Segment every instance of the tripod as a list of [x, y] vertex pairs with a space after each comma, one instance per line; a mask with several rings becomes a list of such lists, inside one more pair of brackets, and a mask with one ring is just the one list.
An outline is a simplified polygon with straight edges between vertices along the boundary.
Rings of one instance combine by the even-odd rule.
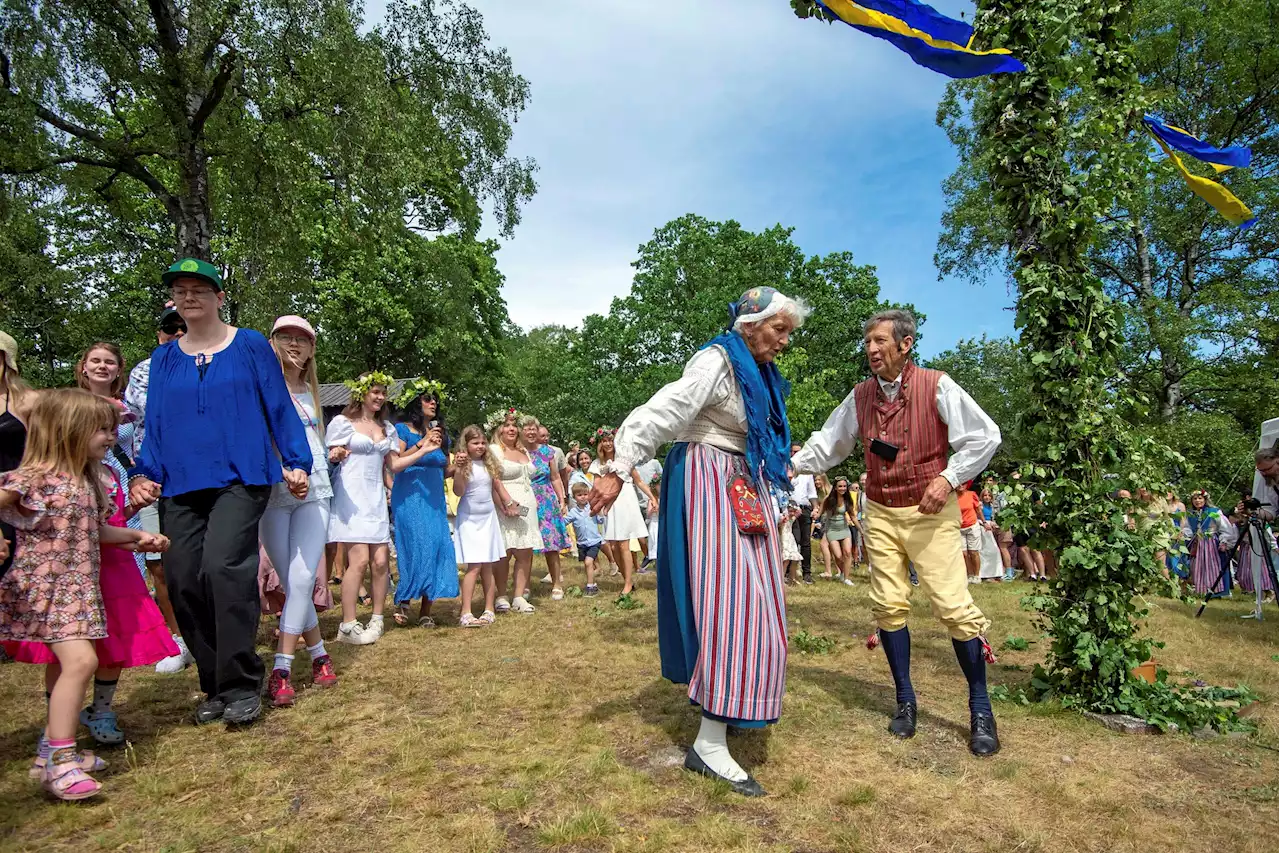
[[[1223, 561], [1222, 570], [1211, 586], [1195, 616], [1200, 617], [1211, 600], [1221, 597], [1229, 593], [1215, 591], [1222, 587], [1232, 564], [1242, 552], [1242, 547], [1250, 554], [1254, 553], [1252, 545], [1255, 540], [1260, 547], [1263, 569], [1270, 576], [1274, 590], [1280, 590], [1280, 582], [1277, 578], [1277, 571], [1269, 543], [1269, 536], [1263, 524], [1254, 511], [1249, 513], [1247, 520], [1241, 526], [1240, 536]], [[1254, 618], [1262, 620], [1262, 585], [1260, 576], [1254, 576], [1255, 603]]]

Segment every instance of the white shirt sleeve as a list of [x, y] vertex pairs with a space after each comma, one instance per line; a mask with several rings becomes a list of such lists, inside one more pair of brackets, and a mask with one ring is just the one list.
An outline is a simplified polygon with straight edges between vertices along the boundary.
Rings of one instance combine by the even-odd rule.
[[1219, 531], [1219, 538], [1220, 544], [1225, 545], [1228, 549], [1234, 546], [1239, 536], [1239, 531], [1235, 524], [1223, 513], [1220, 520]]
[[800, 452], [793, 457], [792, 465], [796, 473], [811, 474], [824, 473], [842, 462], [852, 453], [859, 434], [856, 409], [854, 398], [855, 388], [830, 415], [822, 428], [813, 433]]
[[939, 380], [937, 391], [937, 408], [939, 416], [948, 427], [948, 442], [954, 452], [941, 474], [955, 488], [979, 475], [984, 469], [1001, 444], [1001, 434], [998, 427], [969, 394], [945, 373]]
[[727, 359], [718, 347], [709, 347], [694, 355], [686, 365], [681, 378], [663, 387], [648, 401], [631, 412], [621, 426], [615, 439], [615, 461], [628, 471], [642, 461], [653, 458], [659, 446], [676, 438], [714, 398], [717, 386], [730, 370]]
[[1277, 491], [1270, 488], [1262, 474], [1255, 470], [1254, 484], [1252, 496], [1263, 504], [1257, 511], [1257, 517], [1265, 522], [1274, 522], [1277, 517]]

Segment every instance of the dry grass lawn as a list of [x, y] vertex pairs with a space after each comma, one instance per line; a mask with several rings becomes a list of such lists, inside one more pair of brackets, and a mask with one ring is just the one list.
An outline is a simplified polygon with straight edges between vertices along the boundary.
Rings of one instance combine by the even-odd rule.
[[[240, 732], [189, 724], [197, 687], [194, 672], [169, 677], [142, 670], [124, 674], [116, 702], [130, 745], [101, 751], [110, 763], [103, 797], [85, 804], [51, 804], [25, 774], [44, 713], [39, 670], [14, 663], [0, 667], [0, 849], [8, 851], [503, 851], [1141, 851], [1275, 851], [1277, 838], [1277, 612], [1270, 605], [1265, 623], [1239, 620], [1247, 605], [1239, 600], [1214, 603], [1200, 621], [1184, 605], [1160, 601], [1151, 629], [1168, 643], [1160, 663], [1223, 684], [1247, 683], [1259, 693], [1258, 732], [1246, 738], [1126, 737], [1054, 708], [996, 704], [1004, 751], [988, 761], [968, 756], [966, 691], [947, 637], [919, 600], [913, 615], [915, 681], [921, 704], [920, 732], [913, 742], [897, 742], [884, 731], [894, 696], [882, 652], [869, 653], [859, 639], [871, 629], [865, 586], [848, 589], [828, 582], [790, 591], [790, 627], [839, 640], [826, 655], [792, 653], [785, 710], [779, 726], [733, 739], [735, 751], [771, 793], [751, 802], [669, 764], [693, 738], [698, 721], [682, 690], [659, 678], [652, 579], [641, 584], [639, 611], [615, 610], [616, 579], [605, 579], [603, 596], [554, 602], [535, 589], [535, 616], [506, 616], [485, 630], [394, 628], [370, 648], [331, 647], [342, 683], [330, 691], [300, 690], [298, 704]], [[1025, 583], [977, 587], [975, 597], [994, 621], [994, 645], [1010, 635], [1036, 639], [1018, 600]], [[1041, 655], [1034, 641], [1027, 652], [1002, 652], [990, 683], [1018, 684]], [[442, 601], [437, 616], [456, 617], [456, 603]], [[337, 614], [322, 619], [326, 637], [334, 634]], [[301, 654], [295, 684], [310, 678]]]

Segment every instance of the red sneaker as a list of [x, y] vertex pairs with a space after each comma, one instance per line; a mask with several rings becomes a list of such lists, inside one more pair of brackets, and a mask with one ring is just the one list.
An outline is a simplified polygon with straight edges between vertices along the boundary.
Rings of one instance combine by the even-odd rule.
[[274, 707], [288, 707], [294, 704], [295, 692], [290, 682], [290, 672], [283, 670], [277, 669], [272, 671], [268, 681], [267, 692], [267, 697]]
[[323, 688], [335, 685], [338, 681], [333, 663], [328, 655], [325, 655], [312, 662], [313, 682], [313, 686]]

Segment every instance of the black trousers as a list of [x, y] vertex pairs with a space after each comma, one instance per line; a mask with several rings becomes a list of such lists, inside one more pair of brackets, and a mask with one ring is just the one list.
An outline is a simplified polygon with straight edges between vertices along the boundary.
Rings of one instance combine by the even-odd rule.
[[812, 528], [812, 518], [811, 509], [804, 508], [797, 519], [793, 524], [793, 534], [796, 539], [801, 555], [801, 563], [802, 575], [805, 579], [811, 576]]
[[160, 500], [159, 511], [161, 530], [171, 540], [170, 548], [164, 557], [164, 568], [171, 601], [185, 642], [195, 661], [202, 691], [227, 703], [261, 693], [265, 669], [254, 647], [260, 614], [258, 583], [258, 526], [269, 499], [270, 487], [235, 485], [220, 488], [200, 490]]

